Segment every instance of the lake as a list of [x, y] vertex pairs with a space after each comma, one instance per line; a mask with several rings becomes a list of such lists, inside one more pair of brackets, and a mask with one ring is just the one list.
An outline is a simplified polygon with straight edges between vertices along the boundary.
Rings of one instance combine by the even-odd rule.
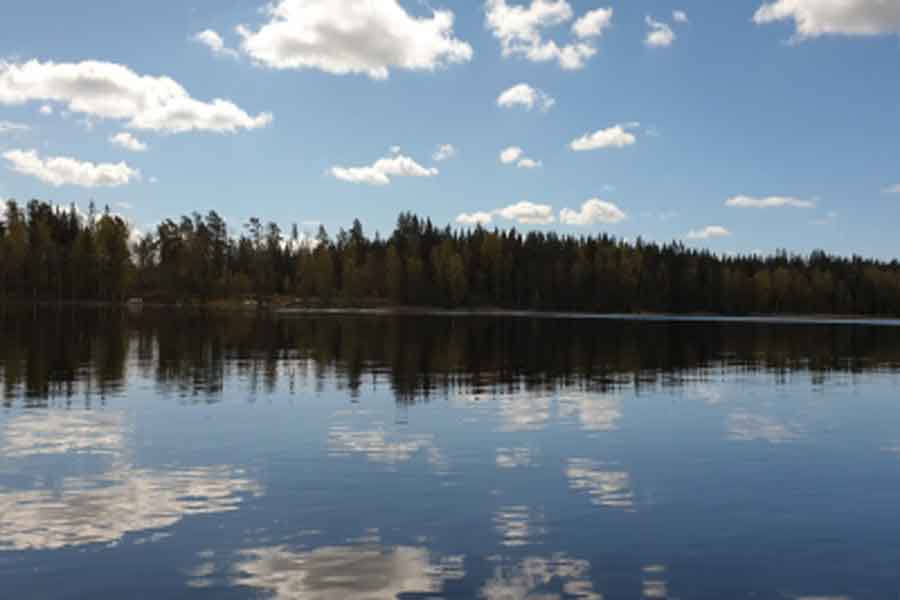
[[900, 596], [900, 328], [886, 324], [644, 321], [449, 315], [253, 315], [166, 310], [0, 309], [0, 598], [200, 598], [363, 599], [483, 598], [488, 600], [613, 599], [882, 599]]

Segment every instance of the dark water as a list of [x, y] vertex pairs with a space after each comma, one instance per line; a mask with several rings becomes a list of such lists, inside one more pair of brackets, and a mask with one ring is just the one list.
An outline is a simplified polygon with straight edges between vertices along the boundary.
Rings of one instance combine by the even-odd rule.
[[894, 599], [900, 593], [900, 328], [875, 326], [588, 321], [563, 319], [348, 316], [260, 318], [233, 315], [71, 310], [0, 310], [0, 598], [195, 598], [364, 599], [478, 598], [504, 600], [684, 598], [688, 599]]

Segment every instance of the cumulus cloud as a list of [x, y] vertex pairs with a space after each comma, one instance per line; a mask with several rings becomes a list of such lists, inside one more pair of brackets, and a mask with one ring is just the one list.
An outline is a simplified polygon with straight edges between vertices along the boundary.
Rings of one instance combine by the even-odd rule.
[[147, 144], [143, 142], [128, 132], [121, 132], [115, 135], [114, 135], [109, 138], [110, 143], [133, 152], [145, 152], [148, 148]]
[[656, 20], [648, 15], [645, 20], [647, 25], [650, 29], [645, 39], [645, 44], [649, 47], [657, 48], [660, 47], [669, 47], [674, 43], [676, 36], [672, 28], [667, 24]]
[[493, 219], [493, 215], [488, 212], [480, 212], [466, 213], [462, 213], [456, 217], [456, 223], [462, 225], [467, 226], [486, 225], [491, 223]]
[[570, 148], [574, 151], [587, 151], [606, 148], [621, 148], [632, 145], [636, 143], [636, 136], [628, 130], [640, 127], [639, 123], [634, 122], [632, 123], [618, 124], [611, 127], [587, 134], [570, 142]]
[[727, 237], [731, 235], [730, 231], [724, 227], [720, 226], [709, 226], [698, 230], [690, 230], [686, 237], [691, 240], [702, 240]]
[[523, 149], [519, 147], [515, 146], [510, 146], [501, 151], [500, 156], [500, 161], [504, 164], [510, 164], [514, 163], [522, 157], [524, 153]]
[[399, 149], [391, 157], [381, 158], [370, 166], [356, 167], [344, 167], [336, 166], [331, 169], [331, 174], [337, 179], [351, 183], [381, 186], [391, 184], [391, 177], [432, 177], [439, 174], [438, 169], [424, 167], [411, 158], [400, 154]]
[[827, 35], [868, 36], [900, 33], [900, 3], [893, 0], [778, 0], [760, 5], [753, 18], [756, 24], [765, 24], [785, 20], [793, 20], [795, 27], [795, 40], [802, 40]]
[[500, 42], [503, 57], [521, 56], [532, 62], [557, 62], [563, 69], [574, 70], [583, 68], [587, 60], [596, 54], [597, 50], [593, 43], [611, 23], [612, 9], [601, 9], [590, 11], [576, 21], [572, 28], [575, 41], [561, 46], [554, 41], [544, 39], [544, 31], [570, 22], [574, 17], [574, 11], [567, 0], [532, 0], [530, 5], [511, 5], [505, 0], [487, 0], [485, 5], [487, 26]]
[[444, 144], [437, 147], [437, 148], [432, 156], [433, 160], [439, 162], [449, 160], [457, 156], [457, 150], [452, 144]]
[[277, 0], [269, 5], [266, 10], [269, 21], [256, 31], [242, 25], [236, 29], [242, 37], [241, 49], [260, 65], [277, 69], [317, 69], [336, 75], [365, 74], [374, 79], [387, 79], [392, 69], [433, 71], [450, 64], [468, 62], [474, 54], [469, 44], [454, 37], [454, 13], [446, 10], [435, 10], [429, 18], [416, 18], [408, 14], [397, 0]]
[[601, 36], [605, 30], [611, 26], [613, 14], [613, 8], [602, 8], [590, 11], [577, 20], [574, 24], [572, 29], [577, 37], [583, 39]]
[[539, 89], [533, 87], [525, 83], [520, 83], [508, 89], [501, 93], [497, 100], [497, 105], [502, 108], [510, 108], [518, 106], [522, 107], [530, 111], [536, 107], [545, 112], [555, 105], [555, 99], [545, 92]]
[[130, 183], [133, 179], [140, 179], [140, 172], [123, 162], [115, 163], [100, 163], [84, 162], [68, 157], [55, 157], [41, 158], [36, 151], [10, 150], [2, 155], [11, 165], [16, 172], [36, 178], [53, 186], [72, 185], [83, 187], [116, 187]]
[[626, 213], [613, 203], [596, 198], [591, 198], [584, 203], [579, 211], [566, 208], [560, 212], [560, 222], [569, 225], [583, 226], [599, 224], [615, 224], [627, 219]]
[[515, 221], [521, 224], [542, 225], [553, 223], [555, 219], [553, 213], [552, 207], [548, 205], [537, 204], [525, 201], [517, 203], [495, 211], [496, 214], [506, 219]]
[[689, 19], [687, 13], [682, 10], [674, 10], [672, 14], [673, 20], [677, 23], [688, 23]]
[[542, 166], [542, 162], [527, 157], [520, 160], [517, 164], [517, 168], [532, 169], [539, 168]]
[[541, 162], [525, 156], [523, 149], [517, 146], [510, 146], [501, 151], [499, 158], [501, 163], [509, 165], [514, 164], [519, 168], [532, 169], [542, 166]]
[[170, 133], [197, 131], [232, 132], [266, 127], [273, 118], [268, 112], [253, 117], [230, 101], [219, 99], [206, 102], [195, 99], [177, 82], [170, 78], [141, 75], [122, 65], [107, 62], [87, 61], [76, 63], [41, 62], [34, 60], [18, 64], [0, 61], [0, 104], [18, 105], [30, 102], [58, 102], [64, 104], [69, 111], [86, 115], [90, 118], [125, 120], [129, 128]]
[[799, 199], [791, 197], [778, 196], [760, 197], [754, 197], [743, 195], [740, 195], [729, 198], [726, 202], [726, 207], [737, 208], [756, 208], [760, 209], [771, 208], [791, 207], [798, 208], [815, 208], [815, 203], [811, 201]]
[[194, 35], [191, 39], [196, 42], [206, 46], [216, 55], [234, 58], [238, 58], [238, 52], [231, 48], [226, 47], [223, 39], [219, 33], [209, 28]]

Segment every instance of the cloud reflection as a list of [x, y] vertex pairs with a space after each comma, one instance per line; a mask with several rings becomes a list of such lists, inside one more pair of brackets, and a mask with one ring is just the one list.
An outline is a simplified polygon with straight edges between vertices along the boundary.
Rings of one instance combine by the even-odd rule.
[[464, 579], [463, 558], [451, 557], [434, 563], [427, 549], [412, 547], [398, 547], [389, 549], [373, 544], [364, 546], [325, 547], [309, 551], [296, 551], [281, 546], [252, 549], [241, 552], [242, 558], [235, 567], [237, 575], [232, 579], [231, 584], [264, 590], [277, 600], [301, 599], [306, 600], [341, 600], [352, 598], [371, 600], [393, 600], [398, 597], [409, 595], [439, 594], [447, 580]]
[[648, 600], [667, 599], [669, 594], [668, 587], [668, 583], [666, 579], [666, 567], [663, 565], [649, 565], [642, 569], [643, 576], [642, 587], [642, 597]]
[[539, 431], [543, 429], [550, 419], [552, 402], [550, 397], [524, 394], [500, 397], [499, 413], [502, 421], [501, 432], [514, 432]]
[[599, 394], [577, 393], [564, 395], [559, 398], [559, 411], [561, 416], [568, 417], [576, 417], [580, 423], [583, 430], [594, 432], [605, 432], [618, 430], [618, 422], [622, 416], [621, 398], [605, 394]]
[[333, 426], [329, 432], [328, 444], [329, 452], [332, 456], [347, 456], [353, 454], [364, 454], [369, 461], [393, 465], [409, 461], [421, 451], [432, 447], [433, 436], [425, 434], [412, 435], [404, 434], [390, 434], [381, 429], [357, 431], [345, 426]]
[[65, 479], [61, 490], [30, 490], [0, 493], [0, 550], [48, 550], [86, 544], [115, 542], [129, 533], [164, 528], [174, 525], [186, 516], [235, 511], [242, 501], [241, 494], [259, 493], [259, 486], [229, 467], [199, 468], [167, 472], [120, 467], [99, 477]]
[[787, 425], [767, 416], [753, 414], [745, 412], [737, 412], [728, 416], [727, 429], [729, 439], [736, 441], [763, 441], [773, 444], [782, 444], [792, 442], [802, 438], [801, 434]]
[[3, 455], [7, 458], [22, 458], [39, 455], [57, 455], [79, 453], [104, 454], [116, 454], [121, 452], [124, 446], [125, 430], [124, 419], [121, 414], [60, 412], [28, 413], [17, 416], [8, 421], [4, 431]]
[[[60, 484], [52, 488], [0, 490], [0, 550], [50, 550], [87, 544], [116, 542], [127, 534], [170, 527], [189, 515], [220, 513], [236, 510], [246, 494], [260, 494], [262, 489], [241, 471], [228, 466], [190, 468], [171, 470], [136, 468], [125, 459], [125, 417], [98, 413], [64, 414], [49, 413], [44, 415], [24, 415], [11, 420], [5, 429], [3, 455], [8, 458], [23, 459], [39, 455], [69, 453], [89, 453], [112, 458], [110, 466], [100, 473], [63, 478]], [[39, 487], [42, 478], [36, 477]]]
[[506, 547], [518, 547], [527, 545], [546, 531], [540, 524], [543, 519], [543, 515], [535, 513], [526, 506], [509, 506], [502, 508], [495, 513], [493, 520], [496, 529], [501, 538], [501, 544]]
[[587, 561], [572, 559], [562, 555], [556, 555], [549, 559], [534, 557], [527, 558], [517, 565], [510, 568], [501, 567], [495, 570], [494, 577], [481, 588], [480, 597], [486, 600], [557, 600], [563, 598], [585, 600], [602, 600], [603, 595], [595, 591], [589, 574], [590, 566]]
[[622, 471], [613, 471], [605, 470], [603, 465], [584, 458], [569, 459], [566, 474], [571, 489], [586, 492], [590, 495], [592, 504], [609, 508], [634, 509], [634, 497], [631, 487], [631, 482], [629, 473]]
[[496, 451], [496, 467], [503, 469], [509, 469], [532, 466], [533, 462], [533, 452], [528, 448], [523, 447], [519, 448], [498, 448]]

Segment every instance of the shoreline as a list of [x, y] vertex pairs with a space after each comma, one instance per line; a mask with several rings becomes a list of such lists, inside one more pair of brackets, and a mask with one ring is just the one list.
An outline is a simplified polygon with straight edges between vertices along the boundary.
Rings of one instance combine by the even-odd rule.
[[271, 308], [266, 310], [275, 314], [288, 316], [295, 315], [301, 316], [308, 315], [408, 316], [463, 317], [532, 318], [567, 320], [630, 321], [647, 322], [747, 323], [772, 324], [855, 325], [871, 325], [900, 327], [900, 318], [891, 318], [848, 315], [729, 315], [707, 314], [651, 313], [609, 313], [478, 308], [462, 309], [450, 309], [399, 306], [379, 308], [324, 307], [320, 308], [300, 307]]
[[727, 315], [711, 313], [604, 313], [584, 311], [511, 309], [485, 307], [463, 308], [445, 308], [418, 306], [301, 306], [286, 304], [257, 305], [230, 301], [215, 301], [203, 303], [179, 303], [145, 302], [140, 303], [87, 301], [10, 301], [0, 302], [0, 307], [16, 306], [23, 307], [120, 308], [133, 311], [166, 309], [235, 312], [247, 314], [263, 313], [279, 316], [405, 316], [515, 318], [563, 320], [628, 321], [651, 323], [725, 323], [748, 324], [821, 325], [852, 325], [900, 327], [900, 318], [853, 315], [808, 314], [769, 314]]

